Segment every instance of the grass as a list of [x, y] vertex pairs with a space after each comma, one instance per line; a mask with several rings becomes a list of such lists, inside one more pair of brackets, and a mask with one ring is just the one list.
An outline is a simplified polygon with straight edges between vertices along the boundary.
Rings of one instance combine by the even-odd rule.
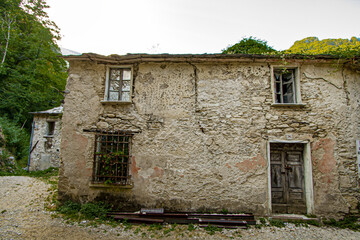
[[337, 221], [335, 219], [325, 220], [323, 222], [325, 225], [339, 228], [346, 229], [350, 229], [356, 231], [360, 231], [360, 224], [356, 221], [358, 221], [358, 218], [354, 216], [348, 216], [341, 220]]
[[102, 202], [92, 203], [88, 203], [82, 204], [70, 201], [68, 201], [61, 205], [56, 208], [56, 211], [64, 216], [68, 219], [79, 222], [83, 220], [100, 220], [104, 221], [108, 219], [106, 215], [110, 208], [109, 206]]
[[218, 231], [218, 232], [222, 232], [223, 229], [221, 228], [215, 227], [217, 226], [208, 225], [208, 226], [204, 228], [208, 233], [208, 234], [213, 235]]
[[51, 168], [41, 171], [31, 171], [29, 172], [23, 169], [17, 169], [13, 172], [10, 172], [0, 171], [0, 176], [27, 176], [32, 177], [45, 179], [45, 180], [50, 178], [54, 176], [58, 176], [59, 172], [59, 170], [60, 169], [51, 167]]

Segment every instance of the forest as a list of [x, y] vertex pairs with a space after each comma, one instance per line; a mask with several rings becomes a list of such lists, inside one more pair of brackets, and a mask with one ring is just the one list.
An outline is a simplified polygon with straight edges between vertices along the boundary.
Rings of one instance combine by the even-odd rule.
[[[56, 24], [50, 20], [46, 12], [47, 5], [45, 0], [1, 0], [0, 5], [0, 124], [1, 129], [0, 136], [0, 148], [4, 148], [0, 155], [0, 172], [10, 170], [1, 161], [11, 155], [15, 157], [17, 165], [12, 170], [25, 168], [27, 162], [32, 121], [32, 116], [29, 112], [43, 111], [60, 105], [63, 100], [67, 76], [67, 64], [60, 56], [61, 52], [57, 43], [60, 38], [60, 31]], [[349, 39], [328, 39], [320, 40], [316, 37], [308, 37], [295, 42], [288, 50], [278, 51], [271, 47], [265, 40], [261, 40], [253, 37], [243, 39], [237, 43], [227, 47], [221, 52], [225, 54], [278, 54], [283, 56], [294, 54], [308, 55], [329, 54], [342, 58], [354, 59], [360, 56], [360, 38], [353, 37]]]
[[30, 132], [31, 131], [32, 115], [28, 113], [48, 109], [59, 105], [63, 99], [63, 91], [65, 87], [67, 75], [66, 61], [58, 57], [61, 53], [56, 41], [60, 39], [59, 28], [50, 20], [45, 10], [48, 7], [44, 0], [2, 0], [0, 4], [0, 97], [0, 124], [4, 138], [1, 145], [6, 145], [6, 150], [3, 151], [4, 158], [9, 155], [13, 155], [21, 167], [26, 166]]

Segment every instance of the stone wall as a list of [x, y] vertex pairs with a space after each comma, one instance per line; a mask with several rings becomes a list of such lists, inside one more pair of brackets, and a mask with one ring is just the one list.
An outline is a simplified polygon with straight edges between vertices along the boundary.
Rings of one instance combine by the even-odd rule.
[[[30, 171], [34, 171], [43, 170], [47, 169], [51, 167], [60, 167], [60, 153], [61, 131], [62, 124], [61, 120], [61, 116], [55, 116], [44, 114], [38, 114], [34, 116], [35, 126], [33, 130], [33, 134], [32, 147], [34, 149], [31, 154], [30, 165]], [[48, 134], [48, 121], [55, 122], [54, 134], [50, 136]]]
[[[115, 205], [128, 210], [136, 210], [140, 207], [163, 207], [167, 210], [188, 211], [228, 209], [233, 212], [250, 212], [262, 215], [271, 213], [269, 202], [268, 153], [269, 141], [276, 140], [306, 141], [310, 144], [314, 199], [313, 214], [333, 216], [355, 210], [359, 199], [358, 188], [359, 184], [356, 167], [355, 139], [360, 138], [359, 75], [348, 69], [321, 63], [293, 63], [299, 68], [301, 98], [303, 105], [293, 106], [274, 106], [271, 86], [271, 66], [268, 62], [260, 63], [134, 63], [134, 88], [132, 104], [113, 104], [101, 103], [104, 97], [106, 65], [87, 61], [71, 61], [67, 88], [70, 92], [66, 96], [63, 116], [62, 155], [59, 184], [59, 197], [62, 201], [69, 199], [82, 202], [98, 200], [110, 201]], [[132, 130], [138, 132], [133, 136], [131, 171], [132, 188], [96, 187], [90, 185], [94, 155], [94, 134], [83, 129], [108, 129]]]

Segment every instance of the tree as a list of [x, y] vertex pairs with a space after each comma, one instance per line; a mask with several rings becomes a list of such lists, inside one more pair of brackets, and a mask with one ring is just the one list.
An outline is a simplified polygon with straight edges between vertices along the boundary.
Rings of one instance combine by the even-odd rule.
[[338, 56], [338, 57], [349, 58], [360, 55], [360, 40], [354, 36], [350, 39], [324, 39], [320, 41], [317, 37], [308, 37], [301, 40], [295, 42], [289, 49], [284, 52], [290, 54], [304, 54], [308, 55], [327, 54]]
[[0, 116], [4, 116], [20, 125], [27, 121], [25, 127], [30, 128], [31, 124], [31, 117], [27, 112], [42, 110], [59, 105], [63, 97], [60, 92], [64, 89], [67, 77], [65, 61], [58, 57], [60, 50], [56, 43], [59, 38], [58, 29], [54, 23], [50, 21], [44, 9], [48, 7], [44, 0], [4, 0], [0, 5], [1, 9], [0, 16], [0, 25], [3, 26], [0, 30], [0, 51], [2, 61], [0, 67], [0, 98], [2, 99], [0, 103]]
[[[0, 5], [0, 113], [0, 126], [4, 128], [4, 133], [8, 133], [7, 139], [25, 139], [29, 136], [20, 137], [19, 133], [27, 135], [30, 131], [31, 127], [32, 117], [29, 112], [44, 110], [60, 105], [63, 98], [62, 92], [65, 87], [67, 75], [67, 69], [65, 61], [59, 57], [60, 51], [56, 41], [60, 39], [59, 34], [59, 30], [55, 24], [49, 20], [48, 16], [44, 10], [48, 7], [44, 0], [1, 0]], [[26, 141], [16, 141], [12, 147], [14, 156], [26, 158], [21, 150], [26, 149]], [[26, 131], [20, 131], [23, 127]]]
[[240, 42], [228, 47], [221, 52], [224, 54], [266, 54], [278, 52], [276, 50], [269, 46], [268, 46], [266, 41], [258, 39], [251, 37], [247, 38], [243, 38]]

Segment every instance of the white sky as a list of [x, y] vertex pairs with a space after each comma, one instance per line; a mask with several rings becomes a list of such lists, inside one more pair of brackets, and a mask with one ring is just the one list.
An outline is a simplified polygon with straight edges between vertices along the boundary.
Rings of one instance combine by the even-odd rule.
[[297, 40], [312, 36], [316, 36], [321, 39], [328, 38], [349, 38], [353, 36], [360, 37], [359, 19], [360, 5], [360, 0], [197, 0], [46, 0], [50, 7], [47, 11], [51, 20], [55, 22], [60, 28], [62, 39], [58, 45], [82, 53], [89, 52], [107, 55], [111, 54], [146, 53], [218, 53], [229, 45], [235, 44], [243, 38], [251, 36], [267, 41], [269, 45], [278, 50], [283, 50], [288, 48]]

